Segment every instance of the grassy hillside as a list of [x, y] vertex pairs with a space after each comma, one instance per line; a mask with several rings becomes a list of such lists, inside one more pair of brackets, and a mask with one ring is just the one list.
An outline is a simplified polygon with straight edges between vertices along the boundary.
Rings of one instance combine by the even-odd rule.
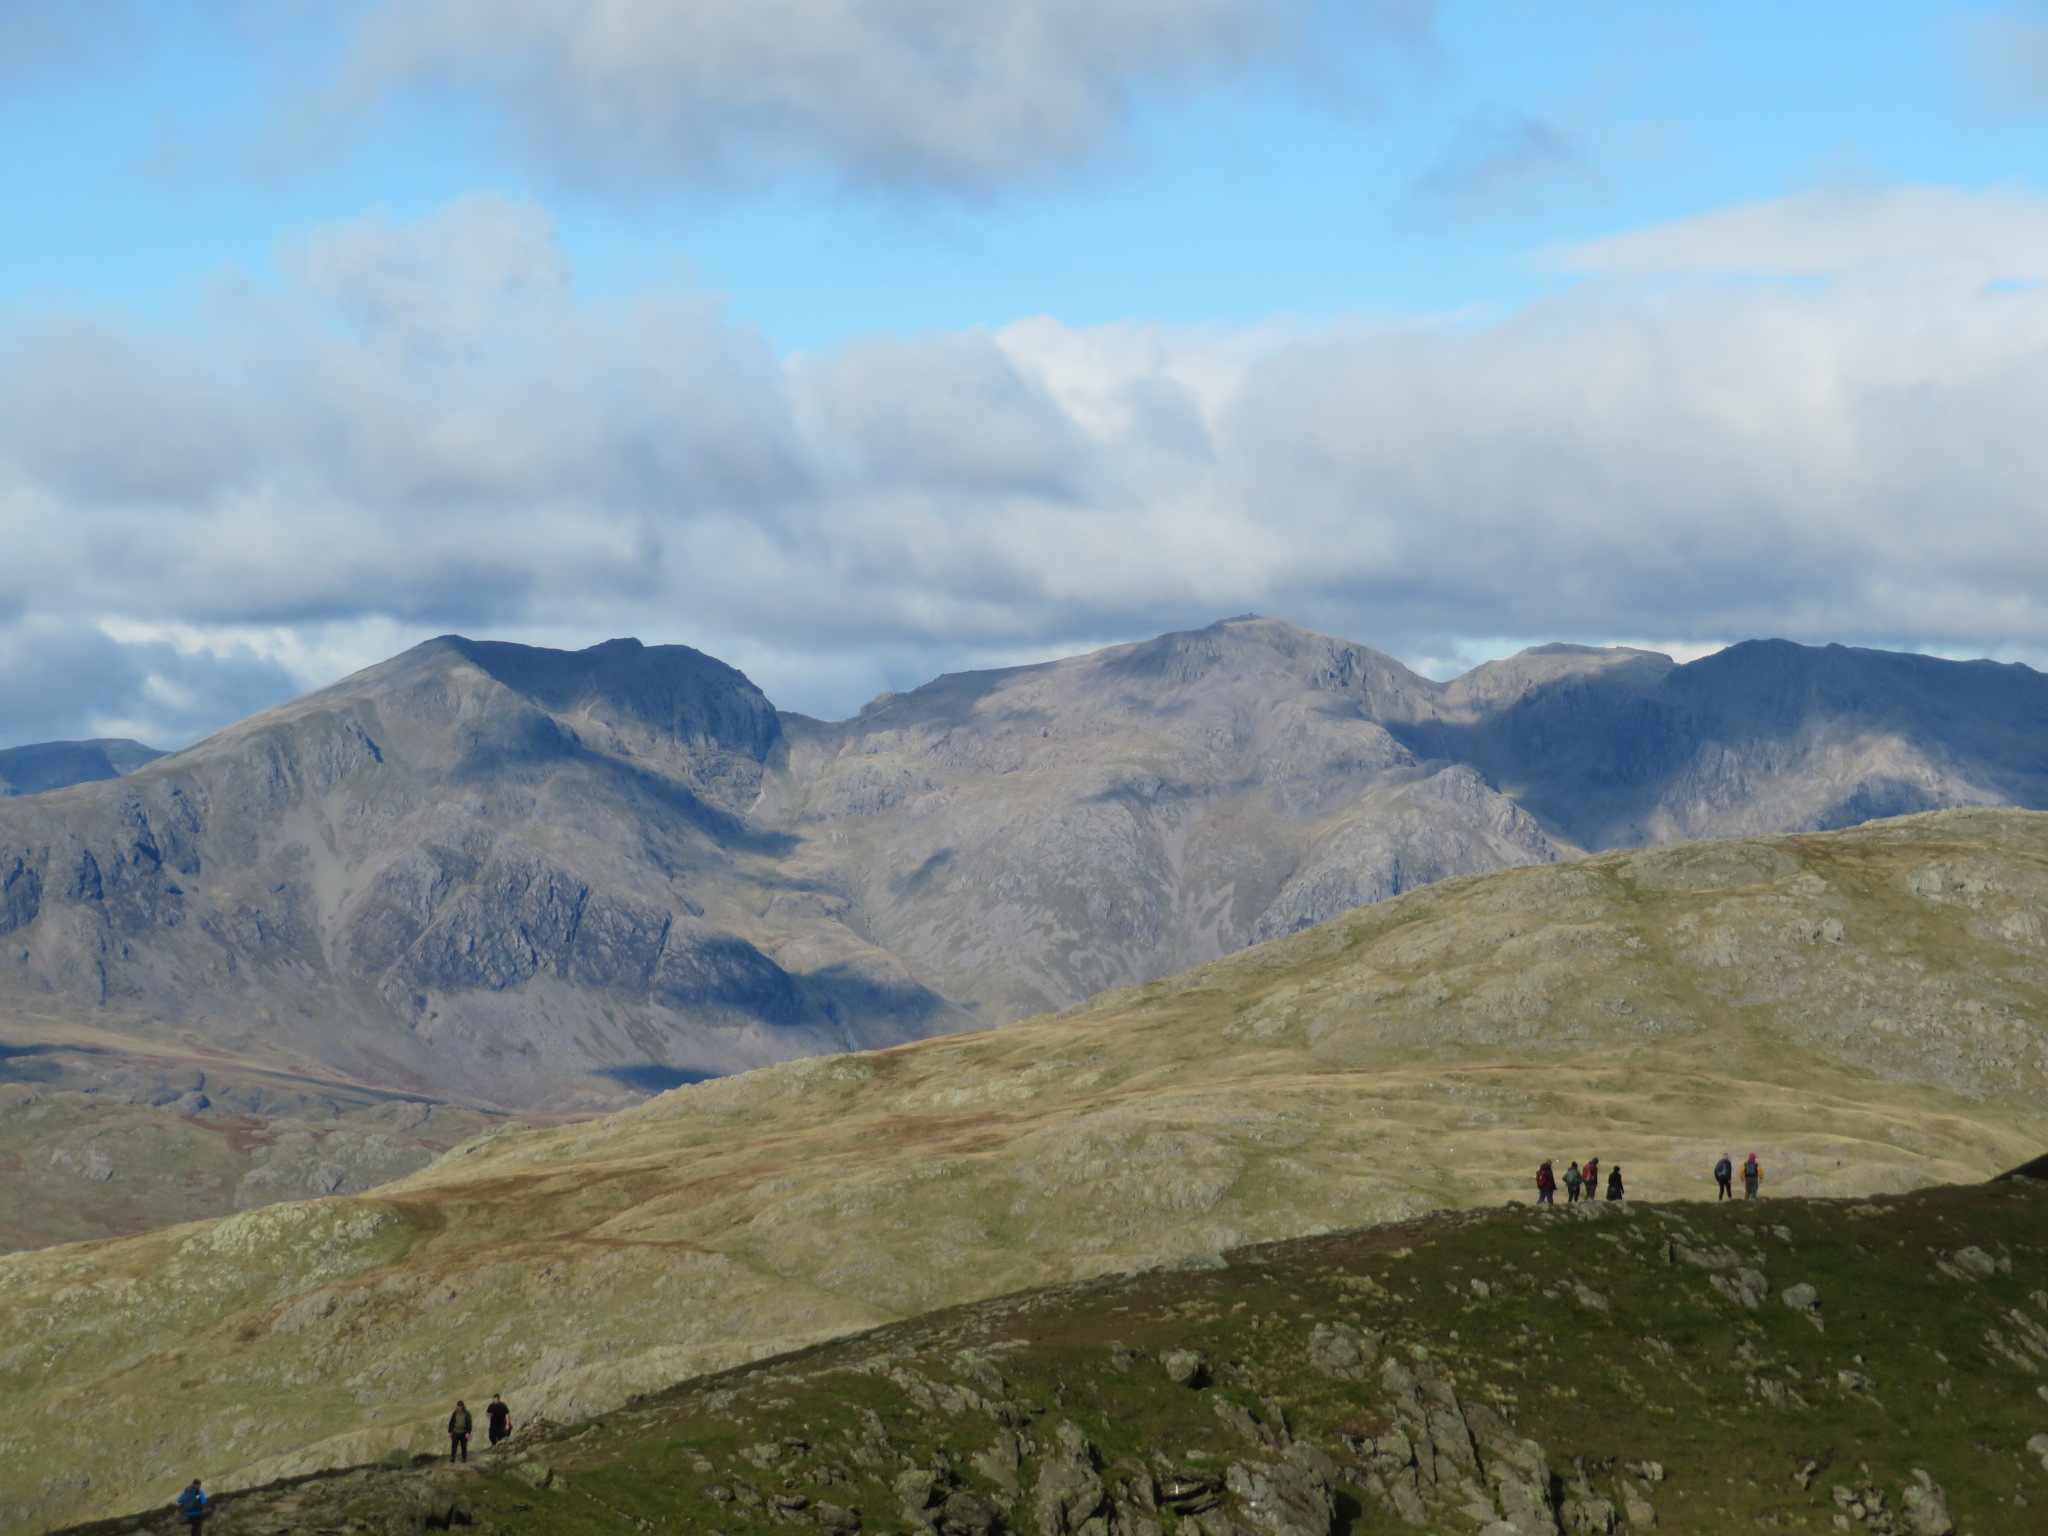
[[1489, 1211], [1243, 1249], [1214, 1269], [1100, 1278], [949, 1310], [648, 1396], [590, 1423], [531, 1426], [465, 1467], [372, 1468], [228, 1499], [213, 1528], [221, 1536], [342, 1530], [396, 1534], [465, 1525], [502, 1536], [591, 1536], [782, 1529], [1218, 1536], [1484, 1530], [1494, 1536], [1655, 1528], [1666, 1533], [1856, 1530], [1926, 1536], [2038, 1532], [2048, 1504], [2043, 1376], [2048, 1358], [2048, 1184], [2019, 1181], [1870, 1200]]
[[1859, 1195], [1982, 1178], [2048, 1145], [2048, 952], [2038, 916], [2048, 892], [2048, 815], [1952, 811], [1826, 835], [1672, 848], [1446, 882], [1160, 983], [1023, 1025], [865, 1055], [800, 1062], [682, 1090], [602, 1122], [488, 1137], [414, 1177], [358, 1197], [270, 1207], [225, 1220], [0, 1259], [0, 1504], [19, 1529], [119, 1510], [198, 1463], [244, 1486], [432, 1444], [445, 1399], [497, 1389], [556, 1419], [611, 1408], [626, 1395], [934, 1309], [1043, 1284], [1213, 1258], [1225, 1249], [1523, 1196], [1538, 1158], [1593, 1155], [1624, 1165], [1633, 1196], [1664, 1201], [1705, 1192], [1714, 1155], [1760, 1150], [1772, 1195]]

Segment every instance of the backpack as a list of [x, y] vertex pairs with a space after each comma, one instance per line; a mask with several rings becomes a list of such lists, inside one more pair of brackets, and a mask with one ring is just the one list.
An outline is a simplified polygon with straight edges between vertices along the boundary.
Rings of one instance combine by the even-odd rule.
[[1726, 1179], [1732, 1176], [1732, 1164], [1725, 1158], [1716, 1163], [1714, 1173], [1717, 1179]]
[[1563, 1175], [1563, 1180], [1568, 1187], [1578, 1187], [1583, 1181], [1577, 1165], [1568, 1163]]
[[1743, 1173], [1745, 1178], [1761, 1178], [1761, 1169], [1758, 1160], [1752, 1156], [1746, 1160], [1743, 1166]]
[[208, 1502], [205, 1493], [198, 1488], [188, 1487], [179, 1495], [175, 1506], [187, 1516], [195, 1515], [204, 1510]]

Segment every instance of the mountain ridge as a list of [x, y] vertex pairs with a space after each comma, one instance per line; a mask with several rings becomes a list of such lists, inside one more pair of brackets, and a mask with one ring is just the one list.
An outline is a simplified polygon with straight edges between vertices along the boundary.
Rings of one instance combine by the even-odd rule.
[[[1567, 859], [1618, 837], [1644, 842], [1831, 825], [1852, 810], [2048, 800], [2048, 681], [2028, 669], [1758, 641], [1684, 666], [1649, 651], [1542, 645], [1439, 684], [1375, 650], [1272, 619], [1246, 617], [1061, 660], [943, 677], [831, 723], [779, 711], [741, 672], [697, 651], [616, 639], [573, 654], [444, 636], [116, 778], [0, 802], [0, 1075], [32, 1092], [83, 1093], [96, 1114], [131, 1103], [136, 1083], [199, 1070], [208, 1101], [256, 1115], [281, 1076], [346, 1115], [370, 1106], [324, 1085], [341, 1083], [489, 1112], [595, 1113], [692, 1077], [1022, 1018], [1167, 975], [1439, 880]], [[70, 1142], [23, 1143], [24, 1168], [78, 1162]]]

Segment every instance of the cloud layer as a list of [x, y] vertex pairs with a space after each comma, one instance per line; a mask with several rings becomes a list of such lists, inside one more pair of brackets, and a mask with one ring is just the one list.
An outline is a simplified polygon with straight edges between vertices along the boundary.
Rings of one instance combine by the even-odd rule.
[[167, 740], [275, 694], [349, 647], [452, 629], [553, 639], [623, 633], [706, 644], [757, 670], [780, 701], [846, 711], [890, 672], [1052, 650], [1258, 609], [1414, 655], [1472, 636], [1713, 640], [1765, 634], [2048, 656], [2048, 295], [1936, 259], [1793, 283], [1595, 281], [1493, 324], [1273, 328], [1240, 334], [1028, 320], [997, 330], [885, 338], [785, 360], [697, 293], [598, 308], [577, 303], [542, 213], [478, 196], [411, 227], [368, 222], [321, 231], [291, 255], [287, 286], [224, 288], [196, 333], [152, 336], [77, 317], [0, 338], [0, 730], [17, 741], [126, 723]]
[[487, 102], [542, 159], [578, 179], [614, 180], [624, 174], [732, 176], [819, 166], [851, 176], [975, 188], [1042, 171], [1098, 150], [1115, 135], [1131, 90], [1213, 79], [1298, 53], [1329, 27], [1414, 24], [1431, 0], [1012, 0], [998, 5], [953, 0], [372, 0], [338, 98], [354, 107], [406, 89], [453, 87]]

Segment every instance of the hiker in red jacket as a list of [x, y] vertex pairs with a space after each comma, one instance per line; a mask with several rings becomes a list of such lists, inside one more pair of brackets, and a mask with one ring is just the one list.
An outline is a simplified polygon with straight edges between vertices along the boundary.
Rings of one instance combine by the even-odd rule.
[[1557, 1183], [1551, 1160], [1544, 1160], [1536, 1173], [1537, 1204], [1553, 1204]]

